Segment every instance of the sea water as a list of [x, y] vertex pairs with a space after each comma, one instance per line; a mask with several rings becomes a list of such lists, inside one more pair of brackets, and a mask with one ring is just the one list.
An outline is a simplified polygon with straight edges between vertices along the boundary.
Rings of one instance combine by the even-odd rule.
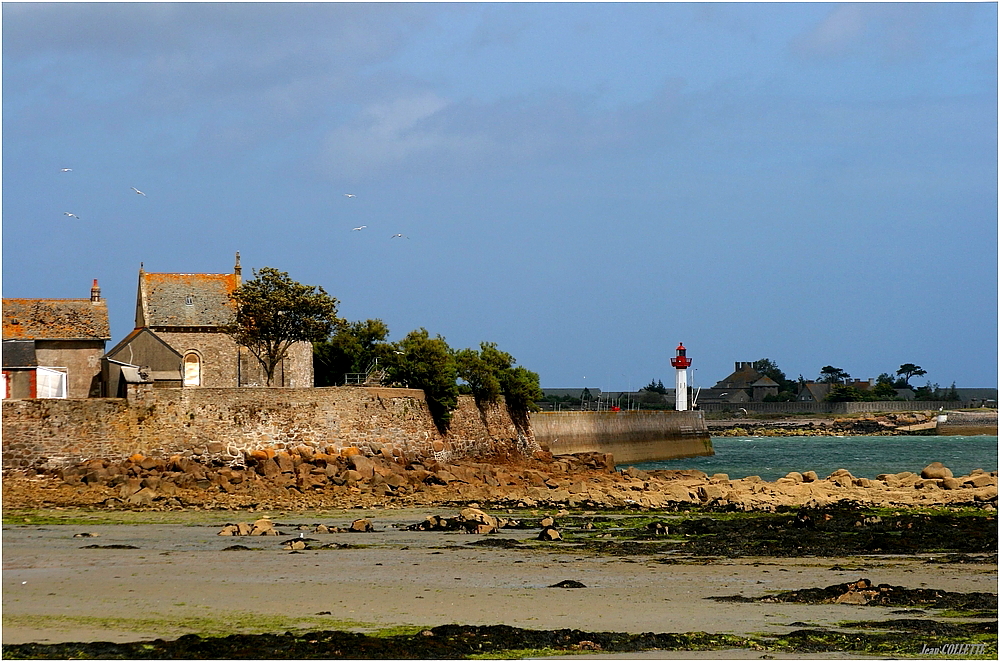
[[979, 468], [989, 472], [998, 470], [998, 437], [994, 435], [961, 436], [942, 435], [938, 436], [823, 436], [713, 438], [714, 456], [632, 464], [639, 469], [698, 469], [708, 474], [725, 473], [733, 480], [754, 474], [769, 482], [795, 471], [802, 472], [812, 470], [824, 478], [837, 469], [846, 469], [856, 477], [875, 478], [878, 474], [908, 471], [918, 473], [930, 463], [937, 461], [951, 469], [955, 476], [967, 475], [971, 470]]

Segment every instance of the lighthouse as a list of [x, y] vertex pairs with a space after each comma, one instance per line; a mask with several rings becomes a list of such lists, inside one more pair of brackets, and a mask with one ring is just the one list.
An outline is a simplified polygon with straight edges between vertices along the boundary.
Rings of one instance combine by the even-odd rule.
[[676, 349], [676, 356], [671, 359], [671, 365], [676, 369], [675, 394], [675, 409], [678, 411], [684, 411], [688, 410], [688, 394], [687, 369], [691, 364], [691, 359], [686, 356], [686, 349], [681, 342]]

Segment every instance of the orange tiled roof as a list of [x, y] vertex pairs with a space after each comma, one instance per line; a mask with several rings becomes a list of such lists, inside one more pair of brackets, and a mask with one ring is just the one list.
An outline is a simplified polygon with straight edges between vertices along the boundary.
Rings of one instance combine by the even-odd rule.
[[89, 299], [33, 299], [3, 298], [3, 312], [2, 339], [85, 339], [110, 340], [110, 332], [106, 301], [93, 302]]
[[229, 322], [234, 314], [229, 294], [239, 286], [237, 274], [157, 273], [141, 272], [141, 286], [145, 300], [146, 325], [152, 327], [183, 326], [216, 326]]

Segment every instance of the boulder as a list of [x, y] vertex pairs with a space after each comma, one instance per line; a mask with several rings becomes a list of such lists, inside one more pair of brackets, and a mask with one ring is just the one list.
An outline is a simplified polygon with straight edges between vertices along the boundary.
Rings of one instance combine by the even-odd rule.
[[961, 485], [958, 480], [952, 477], [950, 477], [941, 479], [940, 486], [942, 489], [949, 490], [959, 489]]
[[786, 474], [785, 478], [789, 479], [795, 483], [800, 483], [804, 482], [804, 477], [801, 473], [792, 471]]
[[928, 479], [937, 479], [952, 478], [953, 474], [952, 471], [939, 462], [933, 462], [922, 470], [920, 474], [921, 478]]
[[818, 480], [818, 476], [816, 472], [811, 470], [804, 472], [801, 474], [803, 482], [814, 482]]
[[373, 460], [361, 454], [353, 454], [348, 456], [348, 463], [351, 469], [361, 474], [362, 478], [371, 479], [375, 476], [375, 464]]
[[996, 478], [986, 473], [973, 473], [965, 480], [963, 484], [970, 487], [977, 488], [988, 487], [986, 486], [996, 485]]
[[374, 527], [371, 521], [367, 519], [357, 519], [352, 522], [348, 530], [351, 532], [370, 532], [374, 531]]
[[562, 540], [560, 532], [556, 529], [551, 527], [547, 527], [540, 532], [537, 538], [538, 540], [549, 541], [553, 541]]

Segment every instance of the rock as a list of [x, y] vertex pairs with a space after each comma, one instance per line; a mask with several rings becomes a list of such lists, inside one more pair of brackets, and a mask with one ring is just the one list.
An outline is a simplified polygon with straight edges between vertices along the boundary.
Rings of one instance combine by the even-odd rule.
[[973, 472], [968, 479], [965, 480], [963, 484], [970, 487], [977, 488], [988, 487], [986, 486], [996, 485], [996, 479], [988, 474], [984, 473], [977, 473]]
[[348, 530], [351, 532], [370, 532], [374, 531], [374, 527], [371, 521], [367, 519], [357, 519], [352, 522]]
[[283, 549], [288, 550], [301, 550], [307, 548], [307, 544], [304, 540], [298, 539], [294, 539], [283, 542]]
[[216, 535], [223, 536], [230, 536], [239, 535], [238, 530], [238, 526], [234, 524], [228, 524], [221, 529]]
[[806, 471], [801, 474], [803, 482], [815, 482], [818, 478], [818, 474], [814, 471]]
[[941, 479], [940, 486], [942, 489], [949, 490], [959, 489], [961, 485], [958, 480], [952, 477]]
[[549, 527], [542, 530], [539, 534], [537, 538], [538, 540], [551, 541], [562, 540], [562, 537], [560, 533], [556, 528]]
[[581, 582], [574, 580], [564, 580], [560, 582], [549, 586], [549, 588], [586, 588], [586, 585]]
[[933, 462], [922, 470], [920, 474], [921, 478], [928, 479], [935, 479], [952, 478], [953, 474], [952, 471], [939, 462]]
[[540, 520], [539, 525], [543, 528], [552, 528], [555, 524], [555, 520], [550, 516], [546, 516]]
[[709, 479], [712, 482], [729, 481], [729, 476], [725, 473], [717, 473], [712, 475]]
[[786, 474], [785, 478], [792, 480], [795, 483], [800, 483], [804, 482], [804, 477], [801, 473], [792, 471]]
[[348, 463], [353, 470], [361, 474], [362, 478], [369, 479], [373, 479], [375, 472], [375, 464], [373, 460], [361, 454], [354, 454], [347, 457]]
[[98, 533], [83, 532], [85, 533], [78, 533], [73, 535], [74, 538], [85, 538], [98, 537], [101, 535]]

